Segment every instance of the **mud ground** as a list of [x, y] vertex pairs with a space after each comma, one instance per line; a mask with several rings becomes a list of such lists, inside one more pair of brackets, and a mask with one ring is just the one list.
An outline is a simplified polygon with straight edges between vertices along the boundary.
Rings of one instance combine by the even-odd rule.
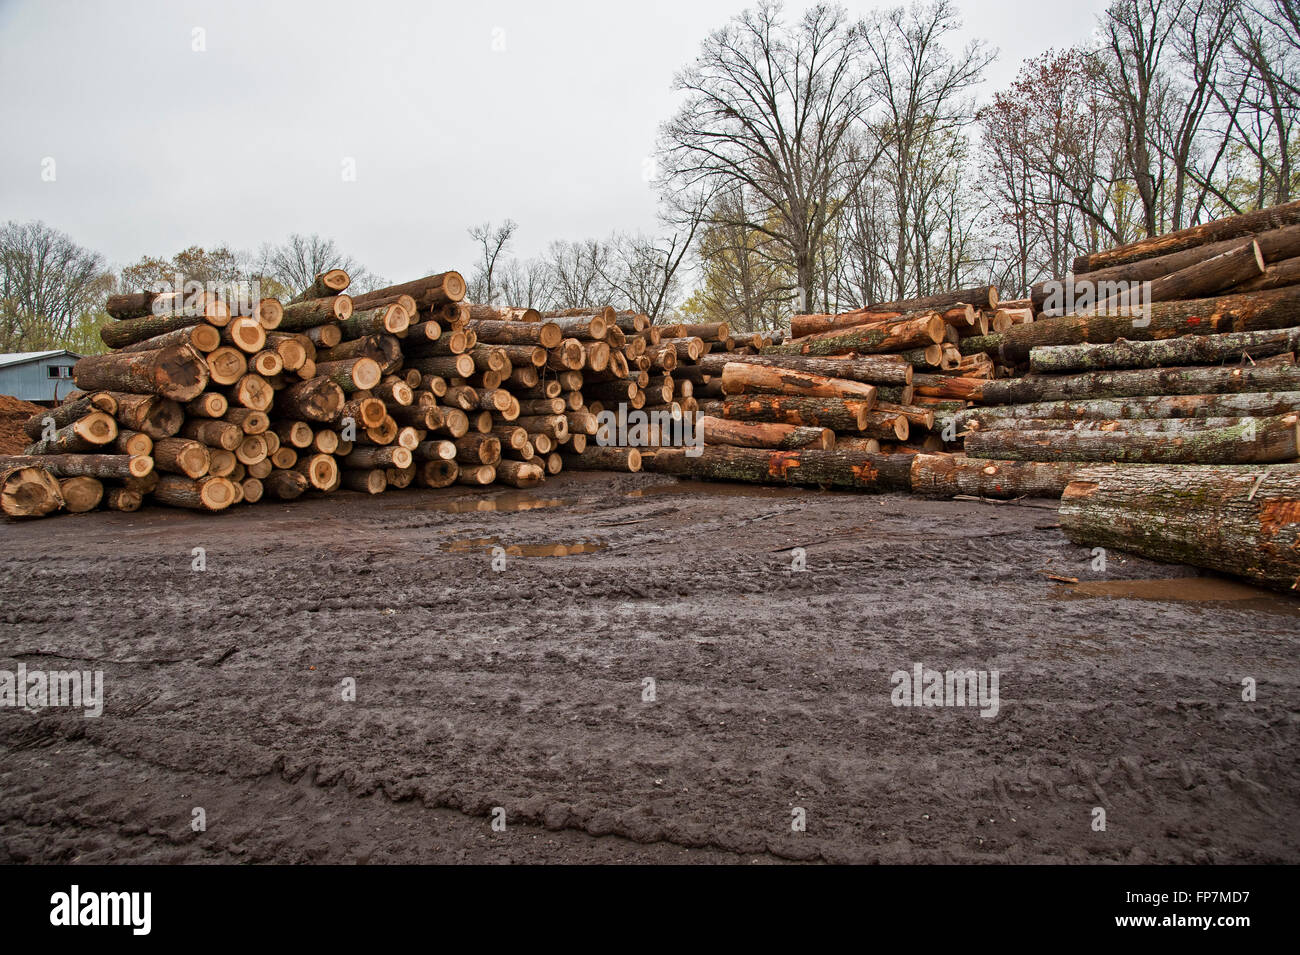
[[[406, 491], [371, 499], [349, 493], [206, 516], [155, 508], [128, 515], [99, 513], [0, 526], [0, 670], [103, 670], [105, 712], [0, 708], [0, 862], [1177, 862], [1300, 862], [1300, 661], [1300, 601], [1112, 552], [1100, 572], [1090, 551], [1064, 539], [1049, 501], [1007, 505], [676, 482], [659, 475], [563, 474], [536, 492]], [[999, 670], [999, 710], [894, 707], [890, 675], [919, 663], [937, 669]], [[503, 570], [492, 570], [491, 540], [507, 549]], [[1257, 701], [1242, 702], [1243, 678], [1254, 678]], [[206, 549], [206, 570], [192, 570], [194, 547]], [[792, 570], [794, 546], [804, 548], [806, 571]], [[566, 556], [546, 556], [558, 544], [582, 544]], [[492, 829], [494, 807], [504, 809], [505, 831]], [[803, 809], [807, 831], [793, 831], [794, 809]], [[342, 700], [345, 680], [355, 680], [356, 701]]]

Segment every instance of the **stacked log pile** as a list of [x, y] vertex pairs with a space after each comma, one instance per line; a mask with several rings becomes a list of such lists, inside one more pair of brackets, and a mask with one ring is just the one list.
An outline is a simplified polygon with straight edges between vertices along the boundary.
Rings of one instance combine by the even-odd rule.
[[638, 452], [588, 447], [602, 402], [671, 404], [675, 396], [671, 372], [683, 339], [691, 348], [698, 339], [684, 333], [661, 344], [647, 317], [598, 307], [545, 316], [531, 310], [465, 304], [465, 282], [457, 272], [447, 272], [351, 297], [345, 271], [327, 271], [290, 303], [264, 298], [246, 315], [235, 315], [220, 297], [205, 294], [184, 302], [153, 293], [112, 296], [107, 309], [117, 321], [101, 332], [113, 352], [80, 360], [73, 372], [80, 391], [58, 408], [34, 416], [25, 427], [33, 443], [22, 454], [0, 457], [0, 506], [9, 516], [34, 516], [99, 507], [133, 511], [147, 501], [214, 512], [267, 497], [280, 500], [343, 488], [375, 494], [390, 488], [505, 485], [530, 488], [566, 466], [639, 468]]

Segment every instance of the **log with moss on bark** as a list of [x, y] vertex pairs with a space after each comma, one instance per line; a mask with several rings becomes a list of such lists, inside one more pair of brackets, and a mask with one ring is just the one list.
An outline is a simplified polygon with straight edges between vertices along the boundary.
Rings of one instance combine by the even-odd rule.
[[[1206, 417], [1107, 419], [1032, 418], [1008, 419], [993, 422], [992, 427], [1011, 428], [1026, 432], [1045, 430], [1115, 431], [1138, 431], [1146, 433], [1158, 433], [1176, 437], [1182, 434], [1229, 427], [1239, 424], [1253, 416]], [[972, 430], [990, 430], [993, 428], [976, 428]]]
[[771, 451], [760, 449], [721, 447], [707, 447], [697, 455], [693, 449], [664, 449], [657, 451], [647, 467], [657, 473], [714, 479], [761, 483], [847, 487], [880, 491], [907, 490], [910, 486], [910, 462], [905, 455], [885, 455], [862, 452], [830, 450]]
[[910, 477], [912, 492], [922, 496], [944, 498], [965, 495], [1001, 499], [1028, 497], [1059, 498], [1065, 487], [1080, 469], [1092, 465], [1076, 462], [1051, 462], [980, 459], [963, 455], [922, 453], [912, 456]]
[[1114, 342], [1122, 338], [1131, 341], [1150, 341], [1173, 338], [1188, 334], [1215, 334], [1233, 332], [1275, 330], [1300, 326], [1300, 285], [1270, 291], [1224, 295], [1210, 298], [1152, 303], [1146, 316], [1069, 315], [1013, 326], [1001, 334], [962, 339], [958, 346], [964, 355], [985, 351], [997, 362], [1014, 366], [1028, 361], [1031, 348], [1039, 346]]
[[788, 369], [877, 385], [893, 385], [902, 386], [911, 384], [914, 373], [912, 368], [905, 360], [893, 355], [862, 356], [857, 358], [823, 358], [793, 355], [755, 355], [711, 354], [703, 356], [697, 364], [682, 370], [685, 378], [696, 374], [690, 369], [699, 369], [698, 373], [720, 377], [727, 363], [732, 362]]
[[1064, 460], [1129, 463], [1186, 464], [1236, 464], [1286, 462], [1300, 457], [1300, 412], [1264, 418], [1244, 418], [1227, 427], [1192, 429], [1172, 433], [1137, 430], [1025, 430], [1015, 427], [973, 431], [965, 436], [965, 450], [969, 457], [1017, 460], [1060, 461]]
[[1025, 419], [1150, 419], [1196, 417], [1262, 417], [1300, 411], [1300, 390], [1292, 392], [1246, 392], [1235, 394], [1200, 394], [1050, 401], [964, 409], [956, 413], [955, 422], [958, 431], [986, 429]]
[[1085, 398], [1115, 398], [1166, 395], [1183, 395], [1255, 392], [1300, 391], [1300, 367], [1293, 365], [1257, 365], [1253, 366], [1210, 366], [1140, 369], [1092, 372], [1074, 375], [1035, 376], [987, 381], [966, 398], [998, 405]]
[[10, 456], [0, 457], [0, 465], [40, 467], [59, 477], [76, 477], [83, 476], [104, 479], [125, 480], [131, 478], [143, 478], [154, 470], [154, 462], [150, 456], [134, 456], [118, 454], [93, 454], [59, 454]]
[[852, 327], [809, 336], [764, 348], [762, 354], [767, 355], [832, 355], [855, 352], [869, 354], [891, 352], [943, 342], [945, 323], [940, 315], [930, 312], [909, 320]]
[[1300, 327], [1286, 329], [1203, 335], [1191, 335], [1156, 341], [1130, 341], [1121, 339], [1113, 343], [1047, 346], [1030, 349], [1030, 371], [1041, 374], [1059, 374], [1082, 371], [1188, 365], [1209, 365], [1217, 362], [1260, 359], [1300, 349]]
[[182, 402], [192, 399], [203, 391], [209, 380], [207, 367], [201, 354], [189, 346], [175, 346], [154, 351], [131, 353], [113, 353], [82, 358], [74, 366], [73, 376], [82, 390], [102, 390], [156, 395]]
[[1124, 551], [1155, 560], [1193, 565], [1237, 576], [1274, 589], [1293, 593], [1300, 589], [1300, 465], [1242, 466], [1192, 466], [1136, 468], [1094, 466], [1080, 470], [1062, 495], [1059, 517], [1063, 532], [1076, 544]]

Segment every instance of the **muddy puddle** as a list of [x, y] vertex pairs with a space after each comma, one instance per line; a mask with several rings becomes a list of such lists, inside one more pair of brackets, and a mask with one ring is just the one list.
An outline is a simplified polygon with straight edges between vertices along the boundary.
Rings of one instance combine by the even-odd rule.
[[822, 493], [805, 488], [737, 483], [690, 481], [683, 481], [678, 483], [656, 485], [627, 492], [626, 497], [634, 499], [678, 494], [702, 497], [795, 497], [814, 495]]
[[600, 540], [593, 540], [562, 543], [532, 544], [504, 544], [497, 538], [470, 538], [442, 542], [440, 550], [455, 553], [465, 553], [481, 551], [489, 551], [496, 547], [502, 547], [508, 556], [542, 557], [561, 557], [600, 552], [608, 548], [608, 543]]
[[518, 512], [562, 506], [568, 503], [558, 498], [543, 498], [533, 494], [514, 492], [506, 492], [486, 497], [457, 497], [446, 499], [436, 499], [419, 502], [390, 505], [384, 509], [417, 510], [435, 511], [445, 513]]
[[1197, 603], [1239, 602], [1252, 608], [1300, 617], [1300, 601], [1254, 586], [1225, 579], [1206, 577], [1185, 577], [1168, 579], [1142, 579], [1087, 581], [1069, 585], [1061, 595], [1063, 599], [1116, 598], [1166, 602]]

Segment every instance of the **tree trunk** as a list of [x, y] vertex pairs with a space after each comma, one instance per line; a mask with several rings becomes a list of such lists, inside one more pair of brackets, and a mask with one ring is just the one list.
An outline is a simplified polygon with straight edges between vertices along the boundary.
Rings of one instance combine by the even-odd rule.
[[74, 378], [83, 390], [104, 390], [158, 395], [182, 402], [192, 399], [203, 391], [209, 380], [206, 364], [198, 352], [186, 345], [149, 352], [107, 354], [82, 358], [74, 366]]
[[331, 325], [347, 320], [353, 313], [356, 306], [354, 300], [347, 293], [285, 305], [283, 317], [279, 326], [280, 331], [306, 331], [316, 326]]
[[778, 484], [838, 486], [877, 490], [907, 490], [910, 486], [910, 459], [904, 455], [875, 455], [863, 452], [806, 450], [794, 451], [773, 451], [744, 448], [712, 447], [695, 456], [688, 453], [689, 449], [666, 449], [658, 451], [650, 460], [649, 469], [655, 472], [715, 479]]
[[1002, 364], [1016, 365], [1028, 361], [1030, 349], [1034, 346], [1114, 342], [1120, 339], [1151, 341], [1172, 338], [1191, 333], [1204, 334], [1281, 329], [1300, 326], [1300, 285], [1265, 292], [1236, 294], [1186, 301], [1158, 302], [1151, 305], [1148, 324], [1138, 325], [1131, 316], [1064, 316], [1013, 326], [1002, 334], [961, 339], [959, 346], [964, 355], [984, 351]]
[[309, 482], [306, 476], [294, 470], [284, 469], [276, 469], [263, 479], [263, 490], [282, 500], [292, 500], [302, 495], [309, 488]]
[[827, 428], [794, 425], [782, 423], [738, 421], [702, 415], [695, 424], [706, 445], [720, 445], [781, 450], [794, 450], [804, 448], [831, 450], [835, 445], [835, 433]]
[[[1087, 282], [1095, 299], [1095, 284], [1105, 282], [1133, 282], [1150, 281], [1181, 270], [1228, 251], [1241, 244], [1241, 239], [1237, 238], [1125, 264], [1088, 272], [1075, 278], [1076, 290], [1082, 292]], [[1260, 248], [1265, 263], [1278, 263], [1300, 255], [1300, 225], [1259, 233], [1253, 237]], [[1059, 279], [1036, 284], [1031, 289], [1030, 301], [1035, 309], [1043, 310], [1048, 300], [1063, 284]], [[1264, 281], [1268, 274], [1267, 269], [1265, 275], [1234, 291], [1261, 290], [1254, 283]]]
[[349, 394], [358, 391], [368, 391], [378, 384], [382, 376], [381, 366], [373, 359], [365, 356], [338, 361], [318, 362], [316, 366], [317, 378], [328, 378]]
[[130, 430], [143, 432], [155, 440], [177, 435], [184, 421], [184, 411], [177, 402], [154, 395], [112, 393], [119, 406], [115, 416], [120, 425]]
[[345, 291], [350, 286], [350, 278], [347, 272], [341, 269], [330, 269], [317, 275], [313, 282], [304, 289], [296, 296], [290, 300], [291, 304], [335, 296]]
[[418, 308], [425, 309], [448, 303], [457, 303], [463, 300], [466, 290], [466, 284], [463, 278], [458, 272], [448, 271], [355, 296], [354, 301], [358, 308], [372, 307], [373, 303], [398, 295], [411, 295], [416, 301]]
[[755, 365], [738, 362], [730, 362], [724, 366], [722, 377], [724, 394], [735, 395], [755, 392], [805, 396], [851, 398], [874, 405], [878, 389], [874, 385], [788, 369]]
[[1264, 261], [1257, 243], [1252, 240], [1219, 255], [1150, 281], [1149, 285], [1139, 290], [1129, 290], [1098, 302], [1090, 311], [1097, 313], [1114, 313], [1131, 305], [1140, 306], [1145, 303], [1201, 298], [1216, 295], [1231, 287], [1258, 277], [1264, 273]]
[[96, 509], [104, 498], [104, 485], [97, 478], [86, 476], [78, 476], [64, 479], [59, 482], [66, 509], [71, 513], [84, 513]]
[[558, 347], [565, 336], [561, 326], [554, 321], [506, 321], [473, 319], [466, 323], [466, 330], [474, 332], [480, 342], [489, 344], [510, 345], [535, 345], [547, 349]]
[[728, 398], [719, 403], [721, 416], [733, 420], [783, 423], [788, 425], [827, 428], [839, 431], [864, 431], [873, 402], [851, 399], [806, 397], [760, 394]]
[[544, 469], [539, 465], [531, 462], [503, 459], [496, 464], [496, 479], [502, 483], [518, 488], [529, 488], [534, 487], [541, 483], [545, 477]]
[[1294, 460], [1299, 454], [1300, 412], [1265, 418], [1244, 418], [1227, 427], [1188, 430], [1175, 434], [1137, 430], [1023, 430], [1017, 426], [969, 432], [964, 441], [968, 457], [1016, 460], [1184, 464], [1232, 464], [1280, 462]]
[[1081, 468], [1091, 466], [1074, 462], [1047, 462], [980, 459], [948, 454], [918, 454], [911, 457], [911, 490], [920, 496], [948, 498], [961, 494], [994, 498], [1041, 497], [1059, 498], [1066, 485]]
[[[1013, 404], [1083, 398], [1131, 397], [1281, 391], [1300, 391], [1300, 369], [1293, 365], [1266, 366], [1258, 365], [1241, 367], [1221, 366], [1141, 369], [1095, 372], [1073, 375], [1030, 377], [981, 382], [981, 387], [965, 397], [990, 404]], [[918, 393], [929, 393], [918, 388]]]
[[444, 488], [456, 483], [459, 473], [459, 465], [454, 461], [432, 460], [418, 463], [416, 480], [421, 486], [431, 488]]
[[734, 362], [769, 367], [784, 368], [831, 377], [878, 385], [907, 385], [913, 383], [913, 369], [905, 360], [893, 355], [865, 356], [853, 359], [820, 358], [803, 356], [751, 355], [718, 354], [703, 356], [697, 365], [689, 367], [700, 369], [702, 374], [717, 376], [721, 375], [727, 363]]
[[1245, 392], [1238, 394], [1191, 394], [1187, 395], [1038, 402], [967, 409], [957, 413], [955, 423], [959, 432], [971, 428], [982, 430], [1025, 419], [1063, 419], [1088, 420], [1271, 416], [1300, 410], [1300, 391], [1292, 392]]
[[213, 351], [221, 345], [223, 330], [204, 322], [177, 329], [127, 345], [118, 350], [127, 352], [150, 351], [176, 346], [189, 345], [199, 352], [206, 353]]
[[1190, 564], [1238, 576], [1275, 589], [1294, 593], [1300, 586], [1300, 465], [1261, 467], [1217, 467], [1195, 466], [1156, 468], [1090, 467], [1080, 471], [1064, 492], [1059, 514], [1063, 531], [1075, 544], [1113, 548], [1156, 560]]
[[64, 503], [58, 480], [48, 471], [43, 468], [8, 463], [9, 458], [0, 458], [0, 510], [7, 516], [16, 518], [43, 517], [59, 509]]
[[602, 470], [632, 472], [642, 471], [643, 461], [641, 453], [636, 448], [610, 447], [589, 444], [581, 454], [566, 454], [562, 456], [564, 468], [575, 470]]
[[831, 355], [848, 352], [879, 353], [895, 351], [942, 342], [944, 338], [945, 323], [940, 315], [932, 312], [911, 320], [859, 326], [837, 330], [788, 341], [780, 345], [774, 345], [763, 349], [764, 355]]
[[74, 477], [83, 476], [107, 479], [143, 478], [154, 470], [154, 460], [148, 456], [132, 456], [113, 454], [53, 454], [45, 455], [0, 456], [0, 467], [11, 466], [40, 467], [59, 477]]
[[192, 479], [196, 479], [208, 473], [211, 465], [211, 460], [208, 448], [199, 442], [187, 438], [170, 437], [155, 442], [153, 456], [157, 470], [181, 474]]
[[[1245, 293], [1277, 289], [1300, 284], [1300, 242], [1298, 242], [1297, 255], [1277, 262], [1267, 267], [1263, 274], [1233, 287], [1232, 293]], [[1300, 236], [1300, 226], [1294, 229]]]
[[1224, 361], [1235, 361], [1245, 356], [1258, 359], [1300, 349], [1300, 328], [1205, 335], [1191, 335], [1157, 341], [1133, 342], [1123, 339], [1110, 344], [1086, 344], [1037, 347], [1030, 351], [1030, 371], [1042, 374], [1058, 374], [1081, 371], [1146, 368], [1175, 365], [1207, 365]]
[[343, 458], [343, 463], [347, 468], [358, 469], [384, 468], [391, 467], [404, 468], [410, 466], [414, 459], [411, 450], [397, 445], [381, 445], [379, 446], [357, 446]]
[[33, 442], [24, 453], [36, 455], [87, 452], [95, 453], [114, 440], [118, 433], [118, 426], [113, 417], [101, 411], [92, 411], [81, 418], [55, 431], [49, 439]]
[[239, 446], [245, 436], [242, 428], [232, 423], [218, 420], [191, 418], [185, 423], [180, 432], [183, 437], [198, 441], [208, 446], [233, 451]]
[[225, 477], [208, 477], [193, 479], [177, 475], [168, 474], [161, 477], [151, 496], [154, 501], [172, 506], [210, 511], [220, 511], [235, 503], [237, 493], [232, 482]]
[[277, 392], [274, 404], [275, 414], [280, 417], [319, 423], [332, 423], [344, 405], [345, 397], [343, 390], [329, 378], [317, 377]]
[[110, 510], [122, 512], [133, 512], [139, 510], [143, 502], [143, 494], [133, 489], [122, 487], [107, 488], [104, 501], [105, 507]]
[[339, 326], [344, 340], [360, 338], [375, 334], [401, 334], [409, 328], [411, 317], [400, 305], [393, 304], [384, 306], [356, 310], [347, 318], [340, 321]]
[[873, 304], [867, 307], [871, 311], [892, 311], [903, 312], [923, 310], [932, 310], [943, 311], [961, 305], [970, 305], [977, 309], [995, 309], [999, 302], [998, 287], [991, 285], [962, 289], [924, 297]]
[[1155, 236], [1076, 258], [1073, 264], [1073, 272], [1077, 275], [1230, 239], [1250, 237], [1257, 233], [1300, 224], [1300, 200], [1249, 213], [1227, 217], [1177, 231]]

